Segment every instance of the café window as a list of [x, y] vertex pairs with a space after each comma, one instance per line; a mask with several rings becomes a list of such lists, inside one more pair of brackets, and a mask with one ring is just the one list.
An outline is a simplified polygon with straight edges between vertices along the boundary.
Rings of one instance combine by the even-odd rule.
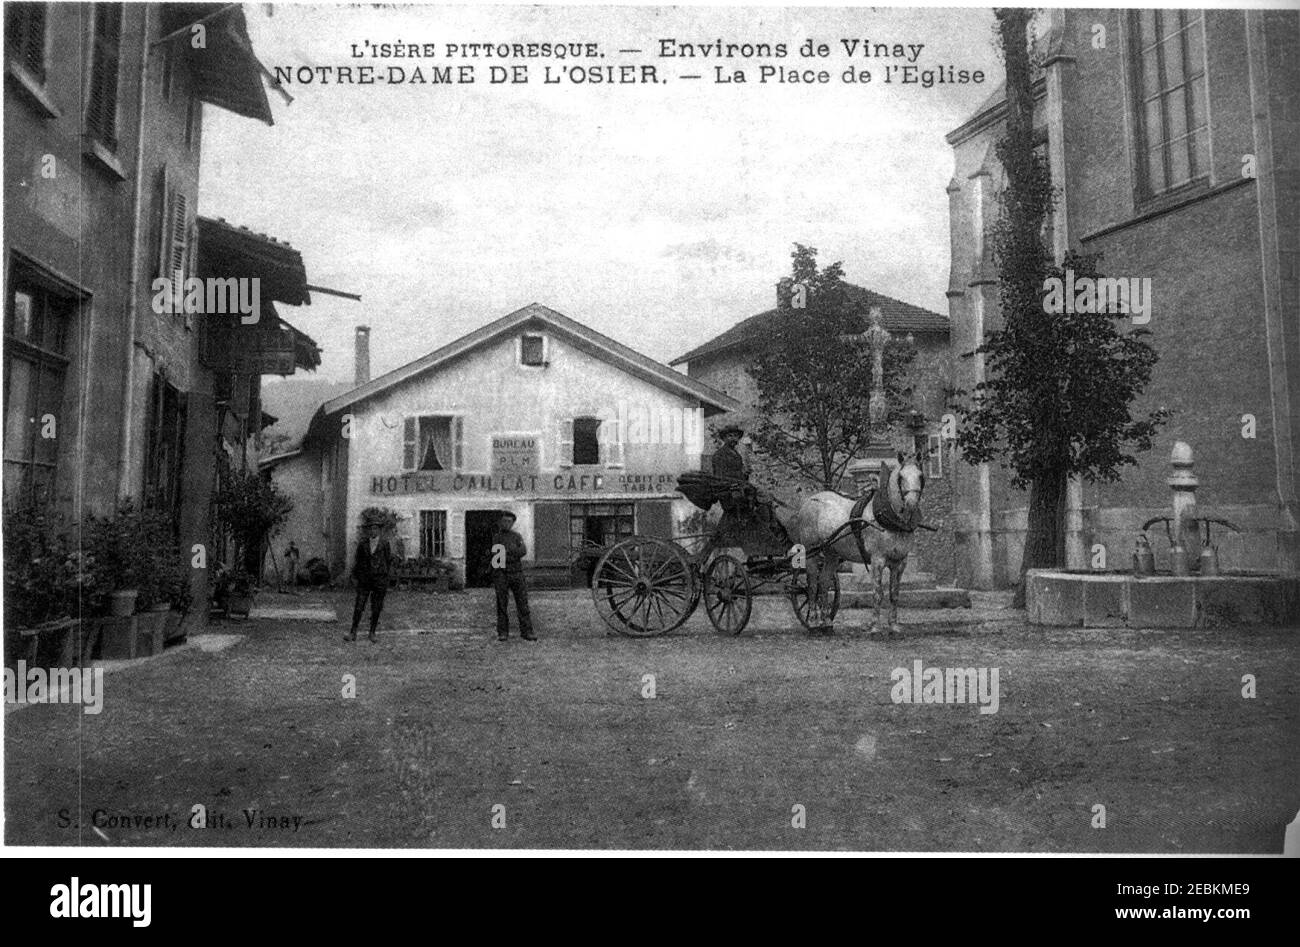
[[463, 418], [443, 414], [414, 417], [406, 417], [404, 427], [403, 469], [409, 471], [458, 471], [463, 469]]
[[541, 367], [546, 365], [546, 340], [543, 335], [534, 333], [526, 333], [521, 336], [520, 343], [520, 364], [527, 366]]
[[622, 467], [624, 463], [624, 448], [621, 421], [615, 418], [603, 419], [592, 416], [582, 416], [560, 421], [559, 454], [561, 466], [594, 465], [603, 465], [607, 467]]
[[587, 504], [573, 503], [569, 505], [570, 519], [570, 547], [572, 552], [577, 553], [599, 547], [608, 548], [634, 534], [634, 504]]
[[419, 514], [419, 556], [426, 559], [447, 557], [447, 512], [440, 510], [422, 510]]
[[72, 330], [78, 301], [77, 295], [53, 287], [21, 263], [12, 264], [5, 316], [4, 435], [3, 458], [5, 500], [41, 494], [52, 488], [57, 465], [59, 438], [65, 419], [62, 412]]
[[5, 23], [6, 51], [11, 59], [23, 68], [29, 75], [43, 84], [46, 78], [47, 3], [15, 2], [5, 4]]
[[1200, 10], [1147, 9], [1131, 12], [1135, 120], [1139, 141], [1138, 154], [1141, 197], [1148, 198], [1209, 178], [1209, 138], [1205, 60], [1204, 15]]

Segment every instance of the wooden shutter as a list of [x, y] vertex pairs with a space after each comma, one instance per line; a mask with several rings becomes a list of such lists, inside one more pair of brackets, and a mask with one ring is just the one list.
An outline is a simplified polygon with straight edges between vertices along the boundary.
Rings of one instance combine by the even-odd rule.
[[610, 468], [620, 468], [624, 466], [624, 456], [625, 450], [622, 418], [610, 418], [602, 421], [601, 426], [605, 467]]
[[170, 225], [171, 216], [170, 211], [171, 175], [168, 167], [164, 165], [158, 172], [157, 214], [158, 240], [155, 277], [169, 278], [168, 265], [171, 244]]
[[453, 452], [452, 470], [458, 473], [464, 469], [463, 432], [463, 417], [457, 416], [452, 419], [452, 429], [451, 433]]
[[417, 456], [418, 447], [417, 426], [417, 419], [413, 417], [406, 417], [404, 424], [403, 457], [403, 470], [414, 470], [419, 460]]
[[648, 537], [669, 540], [673, 540], [672, 500], [649, 500], [636, 503], [636, 534]]
[[466, 555], [465, 518], [465, 512], [452, 510], [447, 515], [448, 539], [448, 554], [449, 558], [463, 559]]
[[94, 26], [92, 60], [85, 120], [88, 133], [112, 150], [117, 148], [117, 107], [121, 34], [123, 8], [120, 3], [93, 4]]
[[562, 467], [572, 467], [574, 462], [574, 423], [572, 419], [559, 420], [559, 447], [558, 464]]
[[[197, 271], [197, 247], [198, 237], [197, 218], [189, 219], [185, 243], [186, 255], [184, 270], [187, 277], [194, 275]], [[193, 330], [194, 324], [194, 313], [184, 309], [184, 322], [186, 330]]]
[[538, 502], [533, 505], [534, 534], [533, 541], [534, 562], [538, 565], [567, 566], [571, 557], [569, 527], [569, 504], [565, 502]]
[[43, 3], [8, 3], [6, 7], [6, 43], [10, 52], [29, 73], [43, 83], [46, 78], [45, 46], [47, 5]]
[[172, 193], [169, 207], [170, 225], [170, 244], [168, 257], [167, 274], [173, 281], [173, 285], [184, 285], [187, 274], [189, 235], [188, 196], [176, 188]]

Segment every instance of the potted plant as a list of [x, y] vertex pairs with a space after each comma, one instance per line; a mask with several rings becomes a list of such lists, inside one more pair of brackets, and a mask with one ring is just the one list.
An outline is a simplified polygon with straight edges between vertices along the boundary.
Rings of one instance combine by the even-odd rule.
[[[93, 588], [92, 559], [74, 545], [66, 534], [56, 531], [55, 517], [43, 501], [33, 501], [4, 510], [5, 660], [25, 659], [34, 664], [56, 664], [62, 666], [84, 663], [90, 656], [94, 643], [83, 631], [80, 616]], [[93, 623], [87, 623], [86, 631], [93, 629]]]
[[433, 567], [435, 590], [441, 593], [450, 592], [454, 572], [454, 565], [447, 560], [434, 558]]
[[227, 616], [240, 615], [246, 617], [251, 613], [254, 597], [254, 581], [252, 575], [241, 565], [230, 571], [226, 578], [225, 608]]
[[242, 473], [224, 470], [213, 503], [213, 507], [219, 527], [233, 539], [232, 567], [221, 571], [214, 599], [229, 614], [248, 614], [251, 610], [255, 584], [255, 572], [260, 570], [263, 549], [267, 541], [273, 538], [293, 508], [293, 502], [268, 479], [254, 472]]
[[134, 511], [127, 524], [135, 539], [131, 547], [133, 559], [131, 564], [137, 590], [136, 606], [137, 618], [137, 654], [158, 654], [163, 649], [177, 570], [178, 551], [170, 515], [158, 509], [146, 508]]
[[131, 499], [121, 503], [113, 515], [101, 517], [90, 515], [83, 537], [95, 563], [96, 590], [99, 595], [95, 610], [106, 612], [115, 617], [125, 617], [134, 613], [139, 592], [139, 578], [143, 570], [142, 555], [141, 514]]
[[110, 516], [90, 516], [83, 536], [94, 560], [96, 596], [93, 601], [93, 613], [107, 616], [102, 620], [100, 632], [102, 657], [132, 658], [140, 654], [141, 631], [151, 654], [160, 636], [159, 628], [166, 616], [156, 617], [148, 611], [159, 597], [158, 550], [172, 544], [170, 520], [162, 512], [142, 509], [133, 500], [124, 500]]
[[184, 557], [179, 552], [171, 558], [170, 577], [166, 587], [169, 610], [164, 633], [164, 643], [183, 636], [180, 630], [185, 617], [189, 613], [192, 601], [191, 582], [191, 575]]

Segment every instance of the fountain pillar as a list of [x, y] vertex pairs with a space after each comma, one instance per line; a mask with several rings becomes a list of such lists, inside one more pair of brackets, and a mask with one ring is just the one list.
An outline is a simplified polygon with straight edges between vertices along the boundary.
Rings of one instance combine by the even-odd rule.
[[1174, 575], [1189, 575], [1199, 564], [1199, 533], [1196, 521], [1196, 491], [1198, 483], [1193, 471], [1194, 461], [1191, 445], [1178, 440], [1173, 446], [1170, 459], [1171, 473], [1166, 481], [1173, 492], [1173, 520], [1171, 526], [1173, 545], [1171, 552], [1171, 568]]

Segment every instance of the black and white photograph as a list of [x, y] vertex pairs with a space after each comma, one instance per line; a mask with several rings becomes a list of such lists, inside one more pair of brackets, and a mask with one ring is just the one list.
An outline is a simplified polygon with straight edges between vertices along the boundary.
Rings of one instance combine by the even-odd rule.
[[[3, 144], [3, 845], [8, 854], [276, 852], [577, 855], [725, 855], [1300, 856], [1300, 9], [1264, 0], [1251, 7], [1157, 7], [5, 2]], [[1103, 910], [1152, 910], [1148, 880], [1179, 919], [1250, 918], [1250, 895], [1223, 869], [1116, 875]], [[38, 908], [55, 918], [106, 916], [109, 900], [71, 876]]]

